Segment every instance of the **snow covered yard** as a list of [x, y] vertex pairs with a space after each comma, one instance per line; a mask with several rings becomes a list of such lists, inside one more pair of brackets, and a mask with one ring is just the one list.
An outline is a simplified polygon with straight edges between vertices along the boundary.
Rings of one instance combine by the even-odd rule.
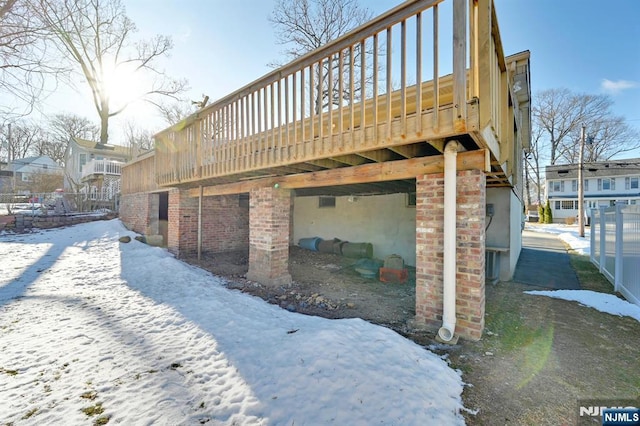
[[462, 378], [439, 357], [390, 330], [358, 319], [332, 320], [291, 313], [253, 297], [226, 288], [220, 279], [174, 259], [166, 251], [136, 242], [118, 243], [119, 236], [132, 235], [116, 219], [25, 235], [0, 234], [0, 423], [24, 424], [177, 424], [363, 425], [376, 424], [395, 425], [462, 424]]

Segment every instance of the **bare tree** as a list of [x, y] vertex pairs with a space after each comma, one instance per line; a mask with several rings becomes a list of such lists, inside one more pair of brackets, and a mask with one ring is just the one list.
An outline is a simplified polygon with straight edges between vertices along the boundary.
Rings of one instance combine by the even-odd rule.
[[29, 114], [37, 106], [36, 102], [46, 95], [46, 83], [50, 76], [57, 77], [65, 73], [65, 67], [60, 65], [59, 61], [53, 61], [47, 49], [46, 41], [50, 34], [46, 26], [38, 19], [30, 1], [26, 0], [0, 0], [0, 95], [5, 93], [9, 96], [0, 103], [0, 114], [6, 120]]
[[524, 157], [524, 164], [527, 193], [529, 200], [527, 205], [531, 205], [531, 190], [535, 191], [535, 199], [538, 203], [542, 203], [542, 190], [544, 187], [543, 176], [543, 168], [548, 159], [546, 153], [549, 147], [548, 143], [544, 137], [544, 129], [540, 127], [533, 127], [532, 132], [530, 146], [528, 151]]
[[[269, 19], [275, 30], [276, 39], [279, 44], [286, 46], [284, 53], [286, 60], [292, 60], [323, 46], [370, 20], [373, 15], [371, 11], [361, 6], [357, 0], [278, 0]], [[329, 103], [336, 105], [350, 98], [349, 87], [345, 86], [342, 93], [338, 90], [338, 56], [323, 62], [321, 67], [316, 68], [317, 94], [318, 104], [315, 109], [325, 109]], [[359, 68], [360, 64], [361, 49], [359, 44], [353, 51], [353, 57], [348, 51], [342, 52], [345, 63], [344, 70], [348, 70], [352, 60], [355, 68]], [[333, 87], [329, 88], [329, 77], [330, 72], [334, 83]], [[354, 93], [354, 98], [361, 91], [358, 85]], [[318, 77], [322, 72], [322, 78]]]
[[153, 134], [152, 130], [140, 128], [134, 121], [130, 120], [125, 122], [123, 126], [125, 141], [130, 150], [130, 154], [131, 158], [136, 158], [141, 153], [154, 148]]
[[99, 127], [93, 122], [85, 117], [83, 117], [70, 113], [59, 113], [50, 118], [48, 125], [49, 130], [55, 140], [65, 143], [72, 137], [79, 138], [91, 141], [96, 141], [100, 133]]
[[[40, 16], [55, 36], [57, 46], [62, 53], [71, 60], [76, 69], [80, 71], [91, 91], [93, 102], [100, 119], [100, 143], [107, 143], [109, 119], [120, 113], [133, 102], [142, 99], [156, 104], [158, 99], [166, 96], [175, 98], [186, 89], [186, 81], [170, 79], [159, 66], [158, 61], [163, 57], [168, 55], [173, 45], [169, 37], [159, 35], [149, 40], [134, 41], [133, 36], [136, 31], [136, 25], [125, 15], [125, 9], [120, 0], [38, 0]], [[114, 75], [124, 70], [129, 75], [123, 78], [133, 78], [133, 75], [143, 75], [147, 78], [148, 86], [133, 98], [117, 100], [112, 96]]]
[[572, 163], [577, 163], [580, 138], [580, 127], [586, 124], [589, 135], [593, 136], [595, 144], [587, 147], [585, 160], [590, 161], [606, 160], [617, 154], [632, 150], [640, 146], [638, 138], [634, 137], [630, 129], [621, 117], [614, 116], [611, 110], [613, 103], [612, 99], [606, 95], [577, 94], [565, 89], [549, 89], [537, 94], [532, 112], [533, 124], [537, 129], [539, 137], [544, 138], [548, 144], [550, 151], [549, 163], [553, 165], [560, 160]]
[[[604, 161], [610, 159], [614, 156], [640, 148], [640, 137], [638, 137], [637, 130], [632, 129], [625, 121], [622, 117], [604, 114], [600, 117], [596, 117], [591, 120], [585, 122], [588, 141], [585, 145], [584, 156], [583, 161], [588, 162]], [[572, 145], [563, 151], [562, 159], [568, 163], [577, 164], [579, 160], [580, 132], [577, 130], [571, 134]]]
[[195, 112], [196, 110], [196, 106], [200, 107], [199, 103], [195, 101], [177, 100], [171, 102], [162, 102], [157, 105], [158, 112], [168, 126], [172, 126]]
[[93, 141], [97, 141], [100, 134], [100, 128], [89, 119], [70, 113], [59, 113], [49, 119], [47, 128], [48, 138], [48, 142], [45, 148], [46, 154], [60, 164], [64, 166], [66, 148], [71, 138], [78, 138]]
[[42, 137], [42, 128], [29, 121], [23, 120], [15, 123], [10, 127], [8, 126], [0, 128], [0, 136], [2, 140], [6, 141], [7, 149], [7, 161], [10, 162], [14, 160], [23, 158], [37, 154], [37, 150], [36, 145]]

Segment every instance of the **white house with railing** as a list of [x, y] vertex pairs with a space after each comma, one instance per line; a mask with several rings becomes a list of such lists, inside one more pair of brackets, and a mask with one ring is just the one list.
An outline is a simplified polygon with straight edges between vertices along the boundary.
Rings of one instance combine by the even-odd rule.
[[75, 138], [70, 139], [66, 153], [65, 174], [65, 190], [69, 192], [86, 194], [86, 198], [95, 201], [106, 201], [113, 200], [116, 195], [120, 193], [120, 187], [122, 166], [130, 159], [131, 153], [129, 148], [122, 146], [106, 144]]
[[[603, 206], [609, 207], [619, 203], [634, 205], [640, 205], [640, 158], [609, 161], [583, 163], [584, 193], [584, 200], [585, 214], [590, 215], [591, 209], [596, 209]], [[545, 170], [546, 180], [546, 198], [550, 201], [554, 222], [564, 223], [571, 218], [576, 218], [578, 214], [578, 164], [548, 165]]]

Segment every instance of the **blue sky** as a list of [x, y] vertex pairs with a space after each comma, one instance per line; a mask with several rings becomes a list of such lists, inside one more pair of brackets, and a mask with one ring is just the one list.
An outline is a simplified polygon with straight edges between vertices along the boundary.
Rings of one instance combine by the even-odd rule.
[[[553, 88], [567, 88], [576, 92], [596, 94], [605, 93], [612, 96], [615, 113], [625, 117], [632, 126], [640, 126], [640, 0], [611, 0], [607, 2], [587, 0], [494, 0], [506, 55], [526, 50], [531, 51], [532, 92]], [[206, 94], [215, 100], [253, 81], [271, 70], [267, 64], [281, 58], [282, 47], [275, 43], [274, 31], [268, 19], [275, 2], [270, 0], [123, 0], [128, 14], [138, 25], [142, 38], [160, 33], [172, 36], [175, 44], [172, 57], [164, 64], [171, 75], [188, 79], [191, 87], [189, 97], [195, 100]], [[95, 118], [91, 104], [81, 93], [63, 91], [47, 102], [49, 109], [65, 110]], [[144, 122], [156, 130], [163, 125], [150, 115], [150, 109], [133, 108], [122, 120], [137, 114], [137, 123]], [[361, 0], [376, 16], [401, 3], [397, 0]], [[140, 114], [147, 114], [148, 119], [140, 120]], [[111, 126], [117, 131], [118, 121]]]

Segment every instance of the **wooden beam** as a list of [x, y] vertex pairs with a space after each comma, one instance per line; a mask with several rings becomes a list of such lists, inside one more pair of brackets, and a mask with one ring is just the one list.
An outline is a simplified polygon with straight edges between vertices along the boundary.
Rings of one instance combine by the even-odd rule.
[[394, 152], [406, 158], [413, 158], [417, 156], [420, 152], [421, 148], [419, 144], [414, 144], [412, 145], [405, 145], [390, 147], [389, 149]]
[[354, 154], [345, 155], [330, 157], [330, 159], [347, 165], [354, 166], [364, 164], [369, 161], [361, 156]]
[[395, 157], [391, 151], [384, 149], [380, 149], [382, 150], [377, 150], [362, 152], [357, 153], [357, 155], [376, 162], [382, 162], [391, 161], [395, 159]]
[[[422, 174], [440, 173], [444, 171], [444, 156], [431, 156], [379, 163], [375, 163], [315, 172], [267, 178], [207, 187], [203, 191], [203, 196], [225, 195], [249, 192], [253, 189], [278, 185], [279, 188], [294, 189], [344, 185], [410, 179]], [[480, 170], [487, 172], [489, 154], [485, 149], [458, 153], [457, 158], [457, 170]], [[197, 197], [201, 192], [196, 188], [188, 191], [190, 197]]]

